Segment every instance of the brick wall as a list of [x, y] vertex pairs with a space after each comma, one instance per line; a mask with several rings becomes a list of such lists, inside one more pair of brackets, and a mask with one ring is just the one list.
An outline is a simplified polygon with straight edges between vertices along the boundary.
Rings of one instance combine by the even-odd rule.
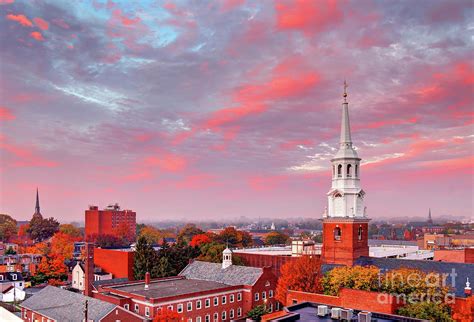
[[310, 293], [294, 291], [289, 290], [287, 297], [287, 306], [303, 302], [311, 302], [340, 307], [345, 308], [349, 308], [373, 312], [389, 314], [395, 314], [397, 309], [402, 304], [398, 304], [395, 297], [388, 294], [350, 289], [341, 289], [339, 295], [340, 296], [330, 296], [322, 294]]
[[118, 250], [108, 249], [95, 248], [94, 255], [94, 264], [102, 269], [106, 272], [113, 274], [113, 278], [127, 278], [130, 280], [134, 279], [133, 275], [133, 271], [134, 253], [132, 252], [122, 251]]
[[272, 272], [275, 276], [280, 277], [280, 270], [283, 265], [288, 262], [296, 260], [298, 257], [287, 256], [275, 255], [269, 255], [250, 253], [235, 253], [236, 256], [242, 258], [246, 266], [257, 267], [261, 268], [266, 267], [271, 267]]

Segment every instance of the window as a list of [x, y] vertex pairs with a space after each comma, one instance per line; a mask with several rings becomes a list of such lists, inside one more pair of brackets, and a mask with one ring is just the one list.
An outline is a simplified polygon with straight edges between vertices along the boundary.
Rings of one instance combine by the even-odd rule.
[[178, 304], [177, 307], [177, 311], [178, 313], [182, 313], [183, 311], [183, 304]]
[[268, 309], [269, 313], [272, 313], [273, 311], [273, 304], [272, 303], [270, 304]]
[[187, 322], [192, 322], [192, 318], [188, 318]]
[[26, 320], [27, 316], [27, 312], [28, 311], [24, 310], [24, 317]]
[[137, 314], [139, 311], [139, 305], [138, 304], [134, 304], [134, 310]]
[[226, 304], [226, 296], [222, 296], [222, 303], [223, 305]]
[[218, 297], [214, 297], [214, 306], [218, 306], [219, 302], [219, 298]]
[[240, 317], [242, 316], [242, 309], [240, 306], [237, 310], [237, 316]]
[[205, 299], [205, 306], [206, 308], [210, 307], [210, 299], [208, 298], [209, 299]]
[[341, 240], [341, 236], [342, 234], [341, 229], [340, 227], [336, 227], [334, 230], [334, 239], [337, 240]]
[[279, 302], [276, 302], [276, 310], [278, 311], [280, 309], [280, 305]]
[[202, 305], [202, 304], [201, 300], [197, 300], [199, 301], [196, 301], [196, 309], [201, 309]]
[[205, 316], [205, 322], [210, 322], [210, 315], [209, 314]]
[[262, 293], [262, 299], [265, 300], [266, 298], [266, 293], [264, 290]]
[[259, 299], [259, 293], [255, 293], [255, 301], [258, 301]]
[[231, 309], [229, 312], [229, 318], [232, 319], [234, 318], [234, 309]]
[[355, 168], [355, 177], [358, 177], [358, 166], [356, 163]]
[[242, 299], [242, 293], [238, 293], [237, 296], [237, 301], [241, 301]]
[[167, 309], [171, 311], [173, 311], [173, 305], [168, 305]]
[[11, 277], [12, 275], [12, 280], [15, 280], [13, 281], [17, 280], [17, 274], [12, 274]]
[[124, 304], [124, 309], [129, 310], [129, 304]]
[[351, 177], [352, 176], [351, 171], [352, 165], [350, 164], [347, 165], [347, 170], [346, 175], [347, 177]]
[[273, 298], [273, 290], [269, 290], [269, 298]]
[[337, 173], [338, 177], [342, 177], [342, 166], [343, 165], [339, 164], [337, 169]]
[[20, 288], [22, 286], [22, 282], [20, 282], [19, 284]]
[[293, 299], [292, 302], [292, 304], [297, 304], [298, 303], [297, 300]]
[[226, 311], [222, 311], [221, 317], [223, 321], [226, 320]]
[[358, 240], [362, 240], [362, 231], [363, 231], [361, 226], [359, 226], [358, 229]]
[[201, 322], [201, 317], [199, 316], [197, 317], [196, 318], [196, 322]]
[[187, 312], [192, 311], [192, 302], [188, 302], [187, 305], [187, 311], [189, 311]]
[[213, 318], [214, 322], [218, 321], [219, 315], [218, 313], [214, 313], [214, 314]]
[[231, 294], [229, 297], [230, 303], [233, 303], [234, 301], [234, 297], [235, 299], [234, 294]]
[[150, 308], [149, 307], [145, 307], [145, 316], [148, 317], [150, 316]]

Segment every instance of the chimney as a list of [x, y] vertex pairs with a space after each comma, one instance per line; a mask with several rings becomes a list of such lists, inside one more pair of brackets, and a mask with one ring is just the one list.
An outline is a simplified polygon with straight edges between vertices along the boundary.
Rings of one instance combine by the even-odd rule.
[[146, 272], [145, 277], [145, 290], [148, 290], [150, 282], [150, 273], [148, 272]]
[[86, 250], [85, 255], [86, 256], [85, 261], [85, 276], [84, 295], [91, 297], [92, 297], [93, 284], [94, 278], [94, 243], [86, 243], [85, 246]]
[[464, 293], [466, 297], [470, 297], [472, 294], [472, 290], [470, 286], [469, 278], [467, 278], [466, 285], [464, 289]]

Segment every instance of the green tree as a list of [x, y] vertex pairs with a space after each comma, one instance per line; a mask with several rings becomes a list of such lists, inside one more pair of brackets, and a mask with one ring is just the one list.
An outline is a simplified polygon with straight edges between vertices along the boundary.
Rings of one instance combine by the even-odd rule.
[[32, 218], [29, 225], [28, 230], [27, 230], [33, 240], [37, 242], [40, 242], [53, 236], [59, 229], [59, 222], [52, 217], [48, 218], [44, 218], [40, 215], [35, 214]]
[[280, 232], [278, 232], [274, 231], [276, 232], [271, 232], [266, 235], [264, 240], [266, 245], [277, 245], [286, 244], [289, 240], [289, 236]]
[[83, 237], [83, 233], [80, 228], [77, 227], [71, 224], [61, 224], [59, 227], [59, 231], [64, 233], [72, 237]]
[[14, 255], [18, 253], [10, 246], [10, 248], [9, 246], [5, 253], [5, 255]]
[[343, 266], [341, 267], [337, 267], [328, 272], [322, 279], [321, 283], [325, 294], [330, 295], [337, 295], [341, 288], [348, 288], [362, 290], [375, 291], [379, 290], [379, 269], [373, 266], [369, 267], [354, 266], [352, 267]]
[[157, 261], [157, 253], [153, 248], [151, 244], [145, 237], [142, 236], [138, 238], [134, 255], [134, 279], [139, 280], [144, 279], [146, 271], [151, 273], [155, 271], [154, 266]]
[[15, 219], [14, 219], [10, 216], [6, 214], [0, 214], [0, 239], [4, 242], [8, 241], [11, 237], [17, 234], [17, 223]]
[[257, 321], [261, 321], [261, 317], [265, 314], [269, 312], [268, 311], [265, 306], [266, 305], [258, 305], [252, 309], [247, 313], [247, 317], [252, 319], [253, 320]]
[[450, 309], [448, 305], [436, 303], [428, 302], [424, 301], [424, 302], [411, 303], [406, 305], [402, 307], [397, 310], [397, 314], [410, 317], [426, 320], [435, 321], [452, 321]]

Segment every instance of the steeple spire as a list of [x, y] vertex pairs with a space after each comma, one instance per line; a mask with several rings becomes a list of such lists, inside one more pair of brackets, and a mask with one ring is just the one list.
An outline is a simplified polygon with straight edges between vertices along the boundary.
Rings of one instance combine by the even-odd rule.
[[341, 148], [344, 147], [351, 147], [352, 145], [349, 116], [347, 97], [348, 96], [347, 92], [347, 88], [348, 86], [346, 81], [344, 81], [344, 91], [343, 98], [344, 98], [342, 115], [341, 130], [340, 142]]
[[38, 188], [37, 187], [36, 200], [35, 213], [39, 214], [40, 212], [39, 194]]
[[428, 219], [427, 223], [430, 224], [434, 223], [433, 222], [431, 214], [431, 210], [429, 207], [429, 212]]

